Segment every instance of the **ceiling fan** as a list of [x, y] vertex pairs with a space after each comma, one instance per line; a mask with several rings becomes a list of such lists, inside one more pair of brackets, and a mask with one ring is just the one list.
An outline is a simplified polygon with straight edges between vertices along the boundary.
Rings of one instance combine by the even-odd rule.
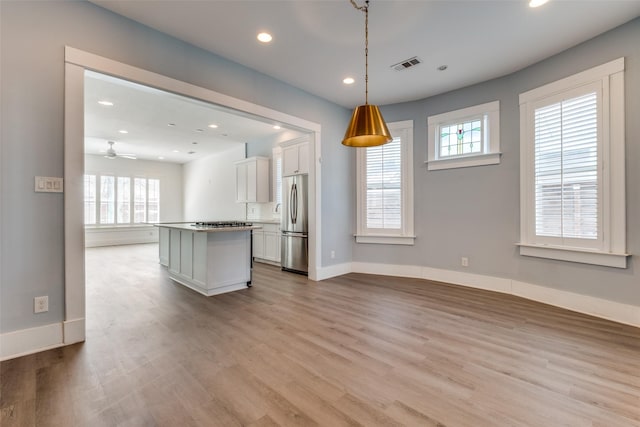
[[131, 159], [135, 160], [137, 159], [135, 154], [117, 154], [113, 146], [115, 142], [113, 141], [107, 141], [109, 145], [109, 148], [108, 148], [104, 157], [110, 159], [114, 159], [118, 157], [121, 158]]

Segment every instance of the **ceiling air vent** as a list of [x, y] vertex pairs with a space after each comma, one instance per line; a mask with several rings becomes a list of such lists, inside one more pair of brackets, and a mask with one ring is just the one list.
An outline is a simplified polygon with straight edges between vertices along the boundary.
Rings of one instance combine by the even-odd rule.
[[400, 62], [391, 66], [391, 67], [397, 71], [401, 71], [419, 64], [423, 61], [417, 57], [413, 57], [406, 60]]

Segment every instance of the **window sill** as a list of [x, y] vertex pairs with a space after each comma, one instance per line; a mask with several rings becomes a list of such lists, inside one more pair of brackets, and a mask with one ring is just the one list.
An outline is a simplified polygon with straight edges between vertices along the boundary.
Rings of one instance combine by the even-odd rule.
[[356, 243], [373, 244], [405, 245], [414, 245], [414, 243], [416, 236], [410, 236], [388, 235], [355, 235]]
[[613, 253], [585, 250], [581, 249], [551, 246], [533, 245], [529, 244], [517, 243], [520, 248], [520, 255], [527, 256], [581, 263], [605, 266], [619, 268], [627, 268], [627, 258], [632, 255], [623, 253]]
[[457, 168], [469, 167], [496, 164], [500, 163], [502, 153], [494, 153], [473, 155], [444, 159], [435, 159], [427, 161], [427, 170], [439, 170]]

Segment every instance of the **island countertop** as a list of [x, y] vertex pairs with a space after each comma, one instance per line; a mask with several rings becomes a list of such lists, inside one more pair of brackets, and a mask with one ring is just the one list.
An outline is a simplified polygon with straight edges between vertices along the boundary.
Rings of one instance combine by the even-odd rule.
[[198, 225], [194, 222], [185, 222], [183, 223], [158, 223], [154, 224], [155, 226], [169, 228], [192, 231], [195, 232], [224, 232], [245, 231], [263, 228], [259, 225], [233, 226], [212, 226]]

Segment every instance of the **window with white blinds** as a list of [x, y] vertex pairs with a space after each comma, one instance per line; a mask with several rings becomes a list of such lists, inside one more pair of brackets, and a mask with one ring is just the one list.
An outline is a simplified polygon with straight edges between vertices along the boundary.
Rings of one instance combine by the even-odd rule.
[[394, 139], [385, 145], [357, 149], [358, 201], [358, 214], [356, 242], [363, 243], [413, 244], [413, 175], [412, 171], [413, 121], [407, 121], [387, 124]]
[[625, 268], [627, 256], [626, 250], [624, 128], [624, 58], [616, 60], [527, 92], [520, 95], [521, 135], [521, 240], [519, 244], [521, 255]]
[[548, 105], [535, 110], [535, 221], [536, 235], [541, 236], [596, 240], [602, 234], [599, 227], [600, 205], [599, 199], [598, 146], [598, 93], [592, 92], [587, 94]]
[[153, 222], [159, 222], [160, 200], [160, 179], [93, 174], [85, 174], [84, 179], [84, 225], [120, 225]]
[[401, 138], [395, 137], [392, 142], [379, 146], [366, 148], [366, 229], [385, 229], [400, 230], [402, 223], [402, 181], [401, 177], [402, 171]]

